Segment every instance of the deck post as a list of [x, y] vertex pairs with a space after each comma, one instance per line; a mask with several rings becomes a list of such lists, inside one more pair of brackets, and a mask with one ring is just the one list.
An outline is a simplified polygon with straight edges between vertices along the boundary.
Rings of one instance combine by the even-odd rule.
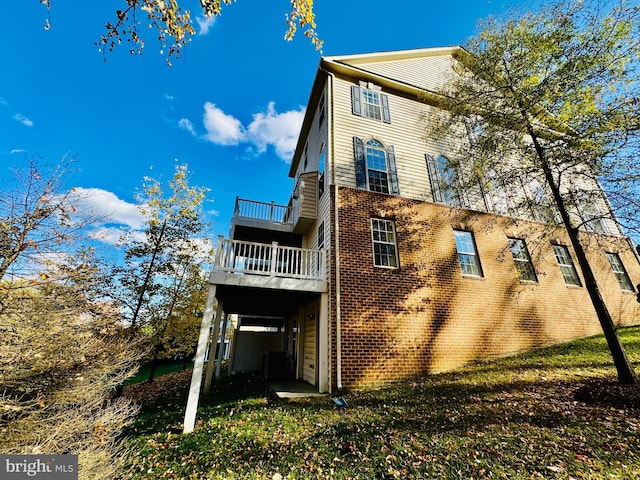
[[209, 357], [205, 377], [205, 382], [203, 392], [204, 394], [208, 394], [211, 389], [215, 359], [215, 355], [219, 332], [220, 324], [222, 313], [222, 303], [218, 302], [216, 313], [215, 315], [213, 332], [210, 338]]
[[273, 243], [272, 241], [272, 246], [270, 256], [270, 277], [274, 277], [276, 273], [276, 266], [277, 256], [278, 242], [274, 241]]
[[216, 371], [215, 378], [218, 379], [220, 378], [221, 369], [221, 365], [223, 357], [224, 351], [224, 339], [225, 339], [228, 320], [229, 315], [225, 313], [223, 320], [222, 330], [221, 335], [221, 346], [219, 350], [218, 355], [216, 366]]
[[196, 353], [185, 414], [183, 433], [188, 433], [192, 432], [195, 426], [196, 415], [203, 373], [204, 361], [213, 313], [213, 309], [216, 292], [216, 285], [209, 284], [208, 293], [205, 306]]

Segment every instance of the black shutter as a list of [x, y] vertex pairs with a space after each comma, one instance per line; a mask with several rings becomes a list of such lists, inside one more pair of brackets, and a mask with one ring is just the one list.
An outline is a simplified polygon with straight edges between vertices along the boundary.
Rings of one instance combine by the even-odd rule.
[[361, 188], [366, 189], [366, 164], [364, 146], [363, 141], [357, 137], [353, 137], [354, 147], [355, 170], [356, 176], [356, 184], [357, 188]]
[[391, 123], [389, 104], [388, 97], [386, 94], [380, 94], [380, 96], [382, 107], [382, 116], [383, 122], [387, 123]]
[[352, 102], [352, 114], [360, 116], [362, 115], [361, 109], [361, 105], [360, 86], [351, 86]]
[[442, 203], [443, 201], [442, 193], [440, 188], [440, 184], [437, 166], [435, 157], [429, 154], [425, 154], [426, 162], [430, 179], [433, 201], [435, 202]]
[[392, 145], [387, 148], [387, 155], [390, 193], [394, 194], [399, 195], [399, 187], [396, 164], [394, 148]]

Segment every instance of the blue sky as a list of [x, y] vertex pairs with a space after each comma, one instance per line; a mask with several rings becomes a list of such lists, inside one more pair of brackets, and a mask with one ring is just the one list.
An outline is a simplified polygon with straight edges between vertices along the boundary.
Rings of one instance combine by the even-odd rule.
[[[236, 195], [243, 198], [287, 204], [293, 183], [288, 177], [289, 164], [320, 55], [300, 33], [291, 43], [283, 40], [288, 1], [240, 0], [223, 8], [223, 14], [205, 27], [194, 21], [198, 33], [169, 69], [150, 30], [143, 56], [130, 55], [125, 44], [109, 55], [106, 63], [94, 43], [125, 1], [83, 2], [75, 0], [51, 0], [51, 29], [45, 30], [47, 11], [37, 0], [19, 0], [4, 4], [0, 24], [4, 39], [0, 51], [2, 62], [0, 78], [0, 165], [4, 165], [0, 179], [8, 178], [10, 166], [24, 162], [25, 156], [40, 156], [52, 164], [65, 154], [76, 155], [78, 171], [69, 180], [71, 186], [92, 190], [95, 209], [114, 214], [115, 222], [134, 229], [141, 226], [131, 203], [144, 175], [169, 179], [176, 164], [189, 164], [193, 183], [210, 188], [208, 209], [212, 215], [214, 236], [227, 234]], [[499, 14], [518, 0], [450, 0], [443, 2], [408, 0], [402, 2], [317, 0], [315, 7], [319, 35], [324, 41], [324, 56], [463, 44], [474, 32], [477, 20], [490, 14]], [[182, 0], [182, 5], [198, 13], [199, 1]], [[102, 238], [106, 244], [114, 238], [106, 234]]]

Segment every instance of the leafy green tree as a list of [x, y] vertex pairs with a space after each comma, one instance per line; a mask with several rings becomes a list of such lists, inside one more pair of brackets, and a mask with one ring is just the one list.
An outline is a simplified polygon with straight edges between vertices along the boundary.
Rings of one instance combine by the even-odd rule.
[[[106, 31], [97, 43], [105, 51], [111, 51], [125, 40], [129, 44], [131, 53], [142, 53], [144, 46], [144, 42], [140, 27], [140, 17], [146, 17], [147, 25], [156, 31], [157, 39], [167, 53], [167, 63], [171, 65], [170, 61], [172, 57], [180, 57], [182, 49], [190, 40], [195, 31], [192, 25], [192, 15], [190, 10], [185, 10], [181, 6], [185, 1], [171, 0], [121, 0], [122, 8], [115, 10], [116, 17], [114, 22], [109, 21], [106, 25]], [[309, 38], [317, 50], [321, 49], [322, 43], [316, 32], [315, 15], [313, 11], [313, 0], [291, 0], [291, 11], [286, 17], [286, 27], [285, 39], [291, 41], [299, 28], [304, 30], [304, 35]], [[234, 0], [200, 0], [202, 14], [207, 18], [219, 15], [223, 4], [230, 4]], [[50, 13], [52, 6], [52, 0], [40, 0]], [[50, 19], [44, 27], [48, 28]]]
[[124, 335], [117, 308], [100, 297], [104, 275], [91, 248], [73, 249], [78, 228], [87, 222], [76, 220], [72, 201], [76, 196], [62, 187], [70, 166], [67, 160], [52, 168], [43, 168], [36, 161], [26, 160], [26, 168], [15, 171], [10, 186], [0, 193], [2, 240], [0, 251], [3, 267], [0, 276], [0, 393], [0, 451], [6, 454], [78, 454], [80, 467], [79, 478], [117, 478], [126, 452], [120, 437], [123, 427], [130, 423], [138, 409], [129, 399], [113, 397], [116, 387], [135, 371], [142, 350]]
[[125, 319], [132, 330], [143, 334], [149, 346], [149, 360], [155, 365], [159, 359], [189, 352], [195, 343], [198, 332], [196, 313], [204, 303], [203, 294], [206, 281], [204, 269], [212, 254], [210, 242], [205, 237], [205, 223], [203, 219], [203, 205], [207, 189], [189, 185], [189, 173], [186, 165], [176, 166], [173, 178], [169, 181], [167, 193], [160, 181], [146, 177], [142, 192], [138, 198], [139, 208], [146, 220], [142, 237], [136, 237], [131, 233], [126, 233], [121, 240], [125, 256], [124, 265], [115, 268], [113, 293], [120, 305]]
[[[636, 375], [624, 352], [585, 252], [585, 244], [591, 236], [584, 233], [585, 226], [595, 231], [600, 220], [608, 222], [623, 221], [626, 227], [638, 231], [639, 193], [640, 167], [638, 147], [640, 119], [639, 59], [640, 47], [640, 7], [622, 1], [614, 5], [595, 0], [582, 2], [560, 1], [545, 6], [535, 13], [514, 14], [501, 21], [492, 18], [484, 22], [480, 32], [457, 57], [456, 74], [447, 85], [441, 105], [447, 113], [435, 127], [437, 134], [469, 132], [469, 139], [450, 166], [457, 172], [456, 181], [460, 192], [495, 191], [511, 187], [521, 178], [536, 179], [535, 195], [522, 198], [512, 209], [536, 205], [538, 209], [537, 219], [565, 226], [584, 277], [585, 284], [607, 340], [621, 383], [637, 383]], [[611, 203], [602, 195], [600, 185], [608, 195]]]

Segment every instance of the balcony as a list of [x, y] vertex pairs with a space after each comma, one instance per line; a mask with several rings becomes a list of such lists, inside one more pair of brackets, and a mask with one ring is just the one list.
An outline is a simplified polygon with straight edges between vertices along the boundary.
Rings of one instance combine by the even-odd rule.
[[244, 227], [289, 233], [304, 234], [317, 218], [318, 176], [318, 172], [311, 172], [300, 175], [287, 206], [264, 202], [242, 199], [237, 196], [232, 221], [232, 231], [237, 227]]
[[273, 202], [261, 202], [243, 199], [236, 197], [234, 213], [232, 220], [232, 228], [239, 227], [237, 226], [279, 231], [284, 232], [293, 232], [292, 206], [277, 205]]
[[313, 292], [326, 292], [325, 251], [278, 245], [277, 241], [270, 244], [220, 238], [218, 244], [213, 270], [210, 277], [210, 283], [229, 286], [239, 286]]

